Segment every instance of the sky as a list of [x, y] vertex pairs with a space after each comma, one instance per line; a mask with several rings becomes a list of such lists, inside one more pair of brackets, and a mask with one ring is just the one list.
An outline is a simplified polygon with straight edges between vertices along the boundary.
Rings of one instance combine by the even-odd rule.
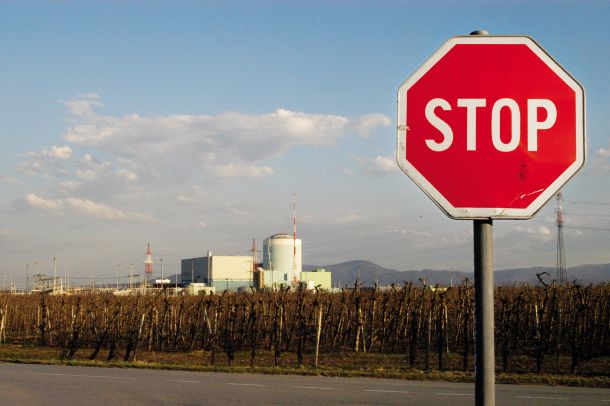
[[[117, 269], [125, 279], [131, 263], [141, 273], [147, 242], [153, 247], [156, 275], [162, 257], [166, 273], [179, 273], [180, 259], [204, 255], [209, 250], [218, 255], [248, 255], [254, 238], [261, 249], [262, 239], [279, 232], [292, 232], [293, 192], [297, 201], [297, 232], [303, 243], [303, 263], [323, 266], [362, 258], [396, 270], [438, 269], [472, 271], [472, 221], [448, 219], [396, 165], [396, 92], [401, 83], [449, 38], [483, 28], [493, 34], [530, 35], [586, 88], [587, 164], [564, 188], [566, 258], [568, 266], [610, 262], [610, 12], [607, 1], [164, 1], [0, 1], [0, 276], [20, 284], [35, 271], [51, 274], [54, 256], [59, 270], [84, 283], [91, 277], [113, 279]], [[494, 268], [556, 265], [555, 202], [549, 202], [532, 220], [499, 220], [494, 222]]]

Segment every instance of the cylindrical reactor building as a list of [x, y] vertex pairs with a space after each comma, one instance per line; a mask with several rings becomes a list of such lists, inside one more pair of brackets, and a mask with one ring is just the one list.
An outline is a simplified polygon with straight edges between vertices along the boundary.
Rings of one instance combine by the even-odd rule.
[[302, 268], [302, 259], [301, 240], [288, 234], [276, 234], [263, 241], [263, 267], [268, 275], [266, 284], [277, 286], [282, 284], [286, 285], [290, 285], [299, 281]]

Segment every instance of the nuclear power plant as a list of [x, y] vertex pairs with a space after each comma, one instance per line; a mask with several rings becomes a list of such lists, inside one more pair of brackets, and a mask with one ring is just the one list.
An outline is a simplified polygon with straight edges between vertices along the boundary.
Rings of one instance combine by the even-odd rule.
[[[174, 294], [195, 294], [234, 291], [269, 289], [332, 289], [332, 274], [322, 269], [310, 269], [304, 273], [302, 258], [302, 240], [297, 238], [296, 205], [296, 196], [293, 194], [293, 233], [276, 233], [262, 240], [262, 261], [259, 261], [256, 239], [252, 241], [251, 255], [215, 255], [210, 249], [205, 256], [180, 259], [179, 273], [169, 277], [164, 271], [163, 254], [157, 254], [158, 262], [154, 259], [151, 244], [147, 244], [141, 271], [134, 269], [134, 263], [130, 264], [128, 276], [122, 275], [118, 264], [113, 277], [97, 275], [93, 271], [90, 278], [75, 278], [89, 280], [85, 283], [73, 284], [66, 264], [63, 275], [58, 275], [56, 257], [53, 258], [53, 277], [38, 272], [37, 262], [30, 289], [27, 282], [24, 291], [39, 292], [55, 294], [66, 294], [83, 291], [96, 292], [109, 292], [119, 295], [138, 293], [144, 294], [162, 290], [169, 291]], [[160, 278], [154, 277], [156, 262], [160, 265]]]
[[210, 250], [205, 257], [188, 258], [181, 261], [181, 283], [189, 293], [196, 294], [200, 292], [237, 291], [249, 289], [265, 289], [296, 288], [301, 286], [311, 289], [317, 288], [332, 289], [331, 273], [322, 269], [306, 272], [302, 272], [302, 247], [301, 240], [292, 235], [280, 233], [273, 235], [263, 240], [263, 263], [257, 262], [256, 247], [254, 242], [251, 256], [224, 256], [214, 255]]
[[202, 290], [241, 290], [249, 288], [261, 289], [295, 288], [302, 286], [311, 289], [319, 288], [326, 289], [332, 289], [331, 274], [321, 269], [303, 273], [302, 268], [302, 243], [296, 233], [296, 195], [293, 193], [293, 231], [292, 235], [285, 233], [274, 234], [263, 240], [263, 263], [258, 262], [257, 255], [256, 243], [254, 239], [251, 251], [252, 256], [214, 256], [209, 250], [206, 257], [183, 259], [181, 265], [181, 282], [191, 287], [192, 294]]
[[216, 256], [209, 250], [206, 257], [189, 258], [181, 260], [181, 280], [182, 284], [190, 287], [188, 291], [195, 294], [202, 291], [237, 291], [247, 289], [266, 289], [295, 288], [302, 286], [311, 289], [319, 288], [326, 289], [332, 289], [331, 274], [321, 269], [303, 273], [302, 268], [302, 243], [296, 233], [296, 195], [293, 195], [293, 234], [281, 233], [275, 234], [263, 240], [263, 263], [258, 262], [256, 243], [254, 239], [251, 251], [252, 256]]

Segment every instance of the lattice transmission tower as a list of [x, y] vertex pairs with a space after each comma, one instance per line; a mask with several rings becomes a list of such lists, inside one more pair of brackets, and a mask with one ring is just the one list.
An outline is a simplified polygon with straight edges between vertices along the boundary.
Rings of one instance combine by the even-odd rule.
[[148, 286], [149, 279], [153, 272], [153, 264], [152, 253], [150, 243], [147, 246], [147, 248], [146, 255], [144, 263], [145, 267], [144, 266], [145, 278], [145, 288], [147, 284]]
[[564, 221], [563, 200], [562, 192], [558, 192], [556, 196], [556, 214], [557, 238], [556, 279], [558, 283], [565, 283], [567, 279], [566, 270], [566, 261], [564, 241], [563, 230]]

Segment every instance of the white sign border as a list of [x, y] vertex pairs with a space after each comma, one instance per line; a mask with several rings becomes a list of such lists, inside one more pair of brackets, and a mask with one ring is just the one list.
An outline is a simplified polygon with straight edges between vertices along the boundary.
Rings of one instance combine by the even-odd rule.
[[[502, 36], [480, 35], [482, 36], [457, 36], [449, 39], [404, 82], [399, 86], [397, 98], [397, 138], [396, 157], [398, 165], [438, 207], [450, 217], [454, 219], [530, 219], [560, 190], [563, 185], [581, 169], [586, 159], [585, 90], [578, 81], [574, 78], [537, 43], [529, 36], [514, 36], [510, 35]], [[406, 91], [417, 82], [421, 77], [457, 44], [524, 44], [534, 53], [575, 92], [576, 98], [575, 114], [576, 158], [574, 162], [525, 209], [503, 208], [467, 208], [455, 207], [413, 166], [406, 159], [406, 140], [405, 133], [407, 129], [406, 104]]]

